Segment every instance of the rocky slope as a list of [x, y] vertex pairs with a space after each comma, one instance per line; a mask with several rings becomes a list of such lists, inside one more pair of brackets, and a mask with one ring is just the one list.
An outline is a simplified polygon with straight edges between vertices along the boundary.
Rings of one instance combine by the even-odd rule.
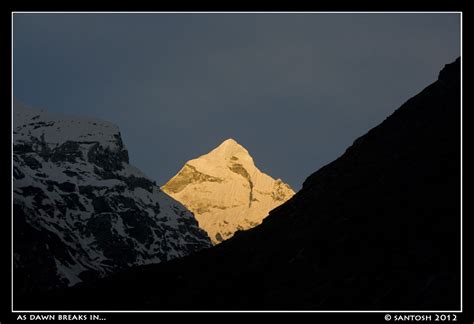
[[140, 171], [129, 164], [128, 154], [122, 143], [119, 130], [115, 125], [94, 119], [75, 118], [28, 108], [15, 101], [13, 112], [13, 134], [14, 264], [15, 292], [74, 285], [86, 279], [97, 277], [132, 266], [160, 262], [183, 256], [210, 246], [210, 241], [205, 232], [199, 229], [193, 215], [183, 206], [166, 195]]
[[138, 267], [127, 272], [45, 296], [27, 296], [16, 300], [18, 307], [52, 309], [62, 308], [105, 309], [189, 309], [368, 310], [455, 310], [460, 308], [460, 229], [461, 222], [460, 183], [461, 142], [460, 137], [460, 59], [444, 68], [436, 81], [405, 103], [383, 122], [355, 141], [341, 157], [312, 174], [292, 199], [271, 212], [261, 225], [243, 232], [220, 244], [187, 257], [156, 265]]
[[267, 215], [269, 211], [282, 204], [294, 195], [294, 191], [279, 179], [275, 180], [258, 169], [248, 151], [233, 139], [228, 139], [209, 153], [187, 162], [179, 172], [163, 186], [162, 190], [180, 202], [193, 212], [201, 228], [207, 232], [214, 244], [219, 243], [231, 237], [237, 230], [246, 230], [260, 224]]

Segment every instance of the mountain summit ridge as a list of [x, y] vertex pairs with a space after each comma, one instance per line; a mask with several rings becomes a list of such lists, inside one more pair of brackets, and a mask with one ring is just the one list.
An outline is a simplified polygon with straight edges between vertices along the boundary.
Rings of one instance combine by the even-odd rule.
[[246, 230], [259, 224], [267, 216], [269, 211], [290, 198], [295, 193], [290, 187], [279, 179], [275, 180], [261, 171], [255, 166], [254, 161], [247, 149], [230, 137], [208, 153], [186, 162], [182, 169], [162, 187], [162, 190], [180, 202], [193, 212], [201, 228], [207, 231], [213, 243], [217, 244], [230, 237], [238, 230]]

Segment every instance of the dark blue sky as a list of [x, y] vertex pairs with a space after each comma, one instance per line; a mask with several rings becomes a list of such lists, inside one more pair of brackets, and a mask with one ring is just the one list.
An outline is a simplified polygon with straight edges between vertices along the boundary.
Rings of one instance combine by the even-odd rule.
[[207, 152], [227, 138], [234, 138], [249, 150], [259, 168], [273, 177], [282, 179], [298, 190], [306, 177], [341, 154], [355, 139], [379, 123], [403, 103], [436, 79], [440, 69], [460, 56], [460, 14], [327, 14], [164, 14], [18, 14], [14, 15], [14, 96], [30, 106], [77, 115], [96, 117], [116, 123], [120, 128], [132, 163], [162, 185], [179, 170], [186, 161]]

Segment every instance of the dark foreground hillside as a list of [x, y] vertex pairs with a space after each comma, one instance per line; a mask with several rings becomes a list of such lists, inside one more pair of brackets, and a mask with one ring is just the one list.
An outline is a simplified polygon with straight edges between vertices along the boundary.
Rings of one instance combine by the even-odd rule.
[[263, 224], [215, 247], [184, 258], [161, 264], [141, 267], [46, 296], [16, 296], [15, 309], [230, 309], [262, 309], [373, 310], [377, 309], [450, 310], [459, 308], [460, 296], [460, 59], [441, 70], [439, 79], [403, 105], [382, 123], [354, 142], [341, 157], [308, 177], [301, 191], [286, 203], [273, 211]]

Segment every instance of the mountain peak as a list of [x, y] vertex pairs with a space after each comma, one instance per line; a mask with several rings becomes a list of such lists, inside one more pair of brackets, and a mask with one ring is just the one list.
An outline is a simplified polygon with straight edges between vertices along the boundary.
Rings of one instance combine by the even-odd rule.
[[31, 108], [15, 98], [13, 104], [13, 139], [15, 143], [29, 143], [35, 139], [42, 139], [51, 149], [69, 142], [95, 142], [114, 151], [122, 150], [123, 144], [120, 135], [120, 131], [118, 126], [109, 122], [94, 118], [69, 116], [69, 115], [56, 112], [52, 112], [41, 109]]
[[236, 158], [252, 160], [252, 158], [249, 153], [248, 150], [232, 138], [229, 138], [221, 143], [220, 145], [213, 150], [204, 156], [208, 156], [214, 159], [217, 157], [227, 159], [231, 159], [232, 157]]
[[228, 138], [228, 139], [222, 142], [221, 145], [230, 146], [238, 146], [236, 145], [240, 146], [240, 144], [232, 138]]
[[236, 150], [245, 150], [245, 148], [240, 144], [238, 142], [231, 138], [229, 138], [221, 143], [218, 147], [218, 148]]
[[255, 165], [252, 158], [247, 150], [233, 139], [229, 138], [209, 153], [187, 162], [181, 170], [163, 186], [162, 190], [180, 202], [193, 212], [201, 228], [206, 231], [215, 245], [231, 237], [238, 230], [245, 230], [260, 224], [267, 215], [269, 211], [278, 206], [293, 196], [294, 192], [291, 188], [280, 180], [276, 180], [259, 170]]

